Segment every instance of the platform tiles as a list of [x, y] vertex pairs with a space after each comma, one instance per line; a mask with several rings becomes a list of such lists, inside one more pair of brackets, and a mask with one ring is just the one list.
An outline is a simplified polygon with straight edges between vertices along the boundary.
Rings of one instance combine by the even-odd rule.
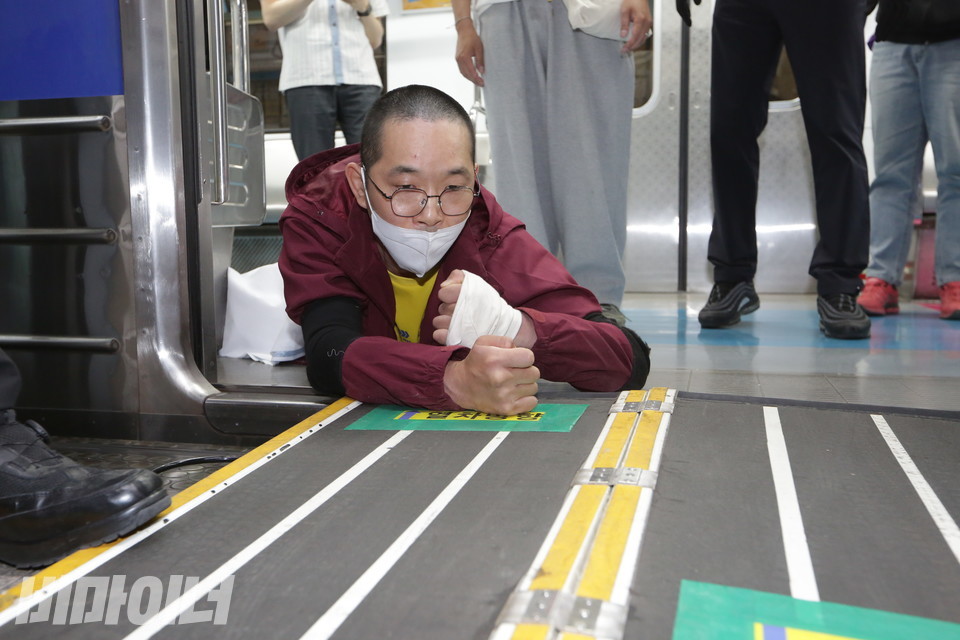
[[[116, 544], [77, 553], [0, 596], [0, 637], [139, 638], [563, 638], [728, 638], [816, 640], [960, 637], [960, 547], [958, 543], [960, 424], [957, 419], [690, 398], [664, 388], [647, 392], [550, 398], [549, 403], [587, 406], [570, 432], [375, 430], [347, 428], [371, 414], [373, 408], [343, 399], [181, 494], [158, 522]], [[457, 420], [487, 422], [482, 416], [460, 416]]]

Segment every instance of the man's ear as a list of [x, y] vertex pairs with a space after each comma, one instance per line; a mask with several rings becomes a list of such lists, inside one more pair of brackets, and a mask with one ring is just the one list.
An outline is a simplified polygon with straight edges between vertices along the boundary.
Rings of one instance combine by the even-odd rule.
[[360, 207], [367, 210], [368, 205], [365, 193], [363, 179], [361, 173], [361, 165], [357, 163], [348, 163], [345, 168], [344, 172], [350, 187]]

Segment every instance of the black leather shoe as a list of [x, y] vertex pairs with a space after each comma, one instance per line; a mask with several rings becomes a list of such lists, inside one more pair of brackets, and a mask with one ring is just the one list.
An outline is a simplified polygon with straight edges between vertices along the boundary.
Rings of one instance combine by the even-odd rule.
[[170, 500], [158, 475], [146, 470], [108, 470], [80, 465], [47, 446], [49, 435], [34, 421], [16, 422], [13, 411], [0, 411], [0, 560], [20, 568], [45, 566], [79, 549], [110, 541], [135, 529], [168, 507]]
[[869, 338], [870, 334], [871, 322], [864, 310], [857, 302], [855, 294], [836, 294], [828, 296], [818, 296], [817, 305], [820, 318], [820, 329], [827, 337], [839, 339], [862, 339]]
[[710, 293], [707, 304], [700, 310], [698, 318], [702, 328], [719, 328], [731, 326], [740, 322], [742, 316], [756, 311], [760, 306], [759, 299], [752, 282], [731, 283], [719, 282], [714, 285]]

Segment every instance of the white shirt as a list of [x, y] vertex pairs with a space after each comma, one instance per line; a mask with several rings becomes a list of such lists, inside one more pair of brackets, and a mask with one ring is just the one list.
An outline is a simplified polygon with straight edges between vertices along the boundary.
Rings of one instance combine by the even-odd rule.
[[497, 3], [511, 1], [516, 1], [514, 0], [475, 0], [474, 9], [474, 15], [478, 16], [485, 10], [490, 6]]
[[[313, 0], [301, 18], [279, 29], [279, 37], [283, 55], [279, 84], [280, 91], [303, 86], [349, 84], [382, 86], [371, 46], [359, 17], [351, 6], [342, 0]], [[372, 15], [379, 18], [388, 14], [389, 10], [386, 0], [370, 0]]]

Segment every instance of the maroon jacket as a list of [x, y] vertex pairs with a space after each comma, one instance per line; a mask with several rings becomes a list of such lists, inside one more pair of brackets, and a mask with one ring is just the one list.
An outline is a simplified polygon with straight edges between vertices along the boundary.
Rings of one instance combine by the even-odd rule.
[[432, 319], [438, 314], [438, 287], [455, 268], [465, 269], [483, 278], [511, 305], [526, 312], [533, 321], [538, 338], [532, 350], [543, 379], [568, 382], [583, 391], [617, 391], [630, 379], [634, 356], [628, 337], [616, 325], [586, 320], [585, 315], [601, 312], [594, 294], [577, 284], [560, 262], [527, 233], [522, 223], [502, 210], [490, 192], [483, 188], [465, 227], [440, 264], [435, 289], [430, 295], [421, 329], [421, 344], [403, 343], [395, 339], [395, 297], [387, 269], [379, 253], [367, 211], [358, 206], [343, 172], [347, 163], [360, 161], [354, 144], [312, 156], [296, 166], [285, 184], [288, 206], [279, 223], [284, 241], [278, 265], [284, 280], [288, 316], [299, 323], [306, 307], [316, 300], [338, 296], [359, 300], [363, 321], [363, 336], [348, 344], [341, 363], [342, 383], [348, 395], [356, 400], [444, 409], [458, 408], [444, 392], [443, 377], [448, 360], [466, 356], [466, 348], [434, 343]]

